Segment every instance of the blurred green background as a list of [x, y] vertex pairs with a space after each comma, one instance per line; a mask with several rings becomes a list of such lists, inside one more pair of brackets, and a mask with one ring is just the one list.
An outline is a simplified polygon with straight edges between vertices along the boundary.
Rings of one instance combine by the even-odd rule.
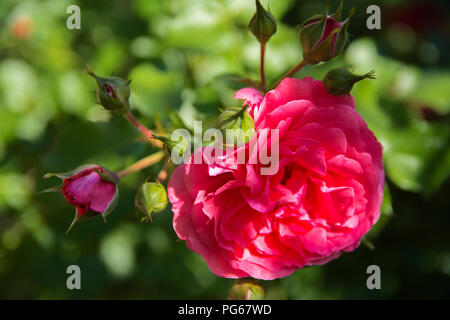
[[[246, 27], [255, 9], [253, 0], [193, 0], [75, 1], [1, 0], [0, 8], [0, 298], [7, 299], [133, 299], [224, 299], [234, 280], [218, 278], [210, 272], [201, 257], [191, 252], [176, 236], [171, 226], [172, 215], [168, 209], [155, 215], [153, 224], [139, 224], [134, 206], [134, 196], [138, 185], [149, 176], [154, 180], [161, 164], [125, 178], [121, 184], [119, 205], [105, 226], [101, 218], [89, 220], [76, 226], [68, 236], [64, 234], [75, 213], [59, 194], [35, 194], [58, 183], [57, 179], [45, 181], [41, 178], [44, 173], [70, 170], [82, 164], [94, 162], [116, 171], [155, 151], [140, 140], [139, 134], [120, 117], [113, 117], [94, 102], [95, 82], [83, 71], [88, 62], [99, 75], [113, 75], [132, 79], [132, 102], [135, 114], [151, 128], [156, 118], [170, 128], [169, 115], [177, 111], [189, 128], [195, 118], [212, 124], [220, 107], [240, 104], [231, 97], [238, 86], [226, 80], [225, 73], [258, 79], [259, 46]], [[353, 88], [358, 109], [383, 145], [387, 182], [382, 217], [367, 238], [376, 246], [372, 251], [365, 245], [324, 266], [305, 268], [284, 279], [261, 283], [270, 299], [383, 298], [450, 298], [450, 178], [450, 127], [449, 14], [447, 1], [389, 0], [381, 4], [382, 30], [368, 30], [366, 9], [373, 1], [345, 1], [344, 5], [344, 17], [354, 4], [356, 13], [350, 26], [351, 42], [345, 54], [327, 63], [304, 68], [297, 76], [310, 75], [319, 80], [333, 66], [352, 65], [358, 73], [376, 69], [377, 80], [365, 80]], [[270, 9], [279, 22], [278, 31], [268, 44], [266, 66], [268, 79], [272, 80], [299, 61], [301, 53], [296, 26], [315, 13], [324, 12], [326, 1], [271, 0]], [[82, 291], [66, 289], [66, 267], [72, 264], [80, 265], [82, 272]], [[372, 264], [380, 265], [382, 289], [370, 291], [366, 287], [366, 267]], [[66, 9], [72, 3], [81, 7], [81, 30], [68, 30]], [[331, 1], [333, 11], [338, 5], [338, 1]]]

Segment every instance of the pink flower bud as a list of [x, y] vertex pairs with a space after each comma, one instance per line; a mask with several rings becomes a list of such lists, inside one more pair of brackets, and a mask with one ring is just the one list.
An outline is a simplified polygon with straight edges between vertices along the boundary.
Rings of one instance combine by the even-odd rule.
[[317, 15], [307, 20], [303, 25], [300, 31], [299, 37], [303, 50], [303, 59], [310, 64], [315, 64], [322, 61], [327, 61], [340, 54], [343, 50], [348, 40], [347, 30], [350, 19], [354, 12], [354, 9], [351, 10], [348, 18], [343, 21], [340, 21], [342, 12], [342, 3], [334, 15], [328, 15], [328, 11], [322, 15]]
[[60, 191], [68, 203], [76, 207], [76, 212], [75, 217], [68, 231], [72, 228], [74, 224], [82, 218], [86, 218], [99, 215], [101, 214], [105, 221], [108, 214], [113, 210], [117, 203], [119, 178], [115, 173], [107, 169], [97, 165], [87, 165], [76, 169], [68, 173], [48, 173], [43, 178], [48, 178], [55, 175], [64, 181], [62, 185], [46, 190], [47, 191]]

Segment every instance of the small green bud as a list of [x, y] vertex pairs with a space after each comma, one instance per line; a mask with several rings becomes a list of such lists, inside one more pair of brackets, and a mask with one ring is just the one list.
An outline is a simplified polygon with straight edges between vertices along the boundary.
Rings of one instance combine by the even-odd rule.
[[356, 75], [352, 73], [345, 67], [340, 68], [332, 69], [324, 76], [323, 82], [328, 92], [329, 93], [335, 95], [342, 95], [349, 94], [352, 89], [354, 84], [359, 81], [365, 79], [375, 79], [374, 75], [375, 71], [373, 70], [365, 74], [361, 75]]
[[96, 75], [88, 64], [87, 69], [87, 73], [95, 79], [97, 83], [97, 90], [96, 92], [97, 102], [103, 106], [104, 108], [113, 112], [124, 113], [129, 112], [130, 108], [129, 100], [130, 94], [130, 89], [129, 85], [131, 81], [126, 81], [120, 78], [116, 77], [101, 77]]
[[159, 212], [166, 208], [167, 204], [168, 204], [167, 193], [163, 185], [158, 182], [144, 182], [140, 187], [136, 195], [135, 201], [135, 205], [138, 210], [144, 215], [141, 219], [141, 222], [152, 222], [152, 212]]
[[257, 284], [255, 281], [249, 280], [242, 280], [235, 283], [230, 290], [228, 300], [264, 300], [264, 291], [261, 285]]
[[248, 26], [253, 35], [257, 38], [260, 43], [265, 44], [271, 37], [271, 36], [275, 34], [277, 30], [277, 24], [275, 19], [271, 13], [262, 6], [259, 0], [255, 0], [256, 4], [256, 11], [250, 21]]
[[299, 33], [299, 39], [303, 49], [303, 60], [309, 64], [316, 64], [320, 62], [327, 61], [339, 55], [343, 50], [348, 40], [348, 35], [347, 31], [350, 19], [354, 12], [354, 8], [352, 8], [347, 19], [340, 21], [342, 13], [342, 2], [334, 15], [328, 15], [328, 10], [322, 15], [316, 15], [304, 22]]

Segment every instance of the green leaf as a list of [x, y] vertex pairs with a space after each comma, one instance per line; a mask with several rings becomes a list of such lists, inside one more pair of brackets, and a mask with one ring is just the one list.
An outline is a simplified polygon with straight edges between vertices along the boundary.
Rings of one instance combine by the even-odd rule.
[[[240, 145], [244, 144], [250, 140], [254, 133], [254, 124], [253, 120], [246, 110], [246, 107], [228, 107], [220, 114], [217, 120], [216, 127], [222, 131], [225, 143], [231, 143], [234, 145]], [[231, 138], [234, 141], [230, 141]]]

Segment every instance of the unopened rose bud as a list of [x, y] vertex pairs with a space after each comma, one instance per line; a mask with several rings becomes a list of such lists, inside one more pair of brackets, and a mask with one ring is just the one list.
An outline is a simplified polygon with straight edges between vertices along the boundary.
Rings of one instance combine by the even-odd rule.
[[262, 286], [251, 280], [238, 281], [238, 282], [234, 284], [230, 290], [228, 299], [232, 300], [264, 300], [264, 291]]
[[322, 15], [317, 15], [305, 21], [301, 28], [299, 35], [300, 40], [303, 50], [303, 60], [309, 64], [316, 64], [320, 62], [327, 61], [339, 55], [343, 50], [348, 40], [348, 35], [347, 31], [350, 19], [354, 12], [354, 8], [352, 8], [347, 19], [341, 22], [342, 7], [343, 5], [341, 1], [340, 6], [334, 15], [329, 16], [328, 11]]
[[95, 79], [97, 83], [97, 90], [96, 92], [97, 102], [101, 105], [106, 109], [114, 112], [123, 113], [128, 113], [130, 109], [129, 99], [130, 95], [130, 90], [129, 83], [132, 81], [126, 81], [120, 78], [116, 77], [101, 77], [96, 75], [88, 65], [87, 73]]
[[266, 43], [271, 37], [271, 36], [275, 34], [277, 30], [277, 24], [275, 19], [271, 13], [262, 6], [259, 0], [256, 0], [256, 11], [249, 23], [249, 28], [253, 35], [257, 38], [260, 43]]
[[158, 182], [144, 182], [140, 187], [136, 195], [135, 201], [135, 205], [138, 210], [145, 216], [141, 218], [141, 222], [152, 222], [152, 213], [161, 211], [166, 208], [168, 202], [167, 193], [163, 185]]
[[374, 72], [373, 70], [365, 74], [361, 75], [356, 75], [351, 73], [347, 68], [343, 67], [341, 68], [333, 69], [328, 72], [324, 77], [323, 82], [328, 92], [329, 93], [335, 95], [342, 95], [349, 94], [355, 83], [361, 80], [366, 79], [375, 79]]
[[118, 176], [113, 172], [103, 167], [96, 165], [85, 165], [74, 170], [68, 173], [49, 173], [44, 176], [45, 179], [54, 176], [59, 177], [63, 183], [56, 187], [46, 190], [47, 191], [60, 191], [68, 203], [76, 207], [75, 217], [67, 232], [80, 220], [86, 218], [101, 215], [106, 223], [106, 216], [114, 209], [117, 204], [118, 196], [118, 186], [120, 181]]

